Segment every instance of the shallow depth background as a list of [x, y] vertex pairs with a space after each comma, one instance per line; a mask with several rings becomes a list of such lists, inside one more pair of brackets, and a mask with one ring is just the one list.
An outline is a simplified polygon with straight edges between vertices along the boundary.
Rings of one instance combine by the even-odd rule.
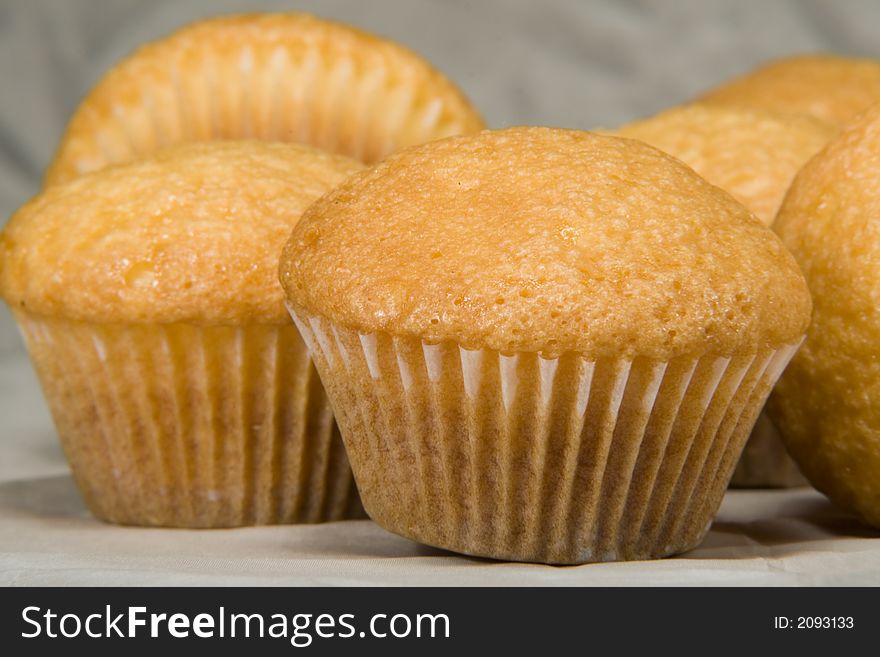
[[[579, 128], [610, 127], [687, 100], [704, 89], [775, 56], [815, 50], [880, 57], [876, 28], [880, 23], [880, 3], [870, 0], [773, 0], [745, 2], [738, 0], [326, 0], [297, 1], [263, 0], [0, 0], [0, 222], [38, 190], [41, 175], [76, 103], [107, 68], [139, 44], [161, 36], [196, 18], [223, 13], [266, 10], [302, 10], [347, 22], [402, 42], [427, 57], [461, 86], [493, 127], [515, 124], [541, 124]], [[65, 469], [36, 380], [26, 364], [22, 343], [5, 306], [0, 311], [0, 367], [11, 375], [0, 378], [0, 394], [17, 412], [0, 424], [0, 479]], [[46, 439], [38, 443], [18, 437], [36, 431]]]

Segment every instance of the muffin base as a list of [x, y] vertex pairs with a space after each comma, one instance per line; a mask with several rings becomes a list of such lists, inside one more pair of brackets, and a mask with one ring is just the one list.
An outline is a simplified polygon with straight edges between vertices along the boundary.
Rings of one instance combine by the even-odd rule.
[[316, 522], [364, 516], [344, 450], [324, 392], [303, 343], [293, 326], [104, 325], [45, 318], [19, 312], [17, 316], [75, 479], [89, 509], [100, 519], [119, 524], [184, 527], [226, 527], [262, 524]]
[[367, 513], [385, 529], [427, 544], [472, 555], [511, 560], [562, 564], [655, 558], [683, 552], [700, 544], [715, 514], [748, 434], [769, 392], [798, 345], [729, 357], [710, 356], [662, 362], [645, 358], [588, 360], [572, 352], [549, 360], [536, 353], [503, 354], [492, 350], [469, 350], [452, 343], [434, 345], [386, 334], [360, 334], [320, 318], [293, 314], [329, 393]]

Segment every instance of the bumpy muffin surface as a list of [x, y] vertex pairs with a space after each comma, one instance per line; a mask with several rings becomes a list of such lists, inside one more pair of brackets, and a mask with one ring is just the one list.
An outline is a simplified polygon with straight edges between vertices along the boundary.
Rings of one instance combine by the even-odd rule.
[[793, 177], [804, 163], [824, 146], [836, 131], [832, 125], [807, 116], [788, 116], [749, 108], [694, 104], [668, 110], [656, 116], [623, 126], [615, 134], [644, 141], [682, 160], [710, 182], [729, 192], [768, 225], [772, 223]]
[[354, 161], [302, 145], [228, 141], [181, 145], [158, 153], [154, 157], [108, 168], [50, 188], [19, 209], [0, 236], [0, 294], [14, 308], [45, 315], [103, 322], [221, 322], [245, 319], [261, 322], [287, 322], [282, 292], [277, 279], [277, 257], [290, 231], [310, 203], [362, 166]]
[[512, 128], [439, 141], [393, 155], [374, 168], [357, 175], [310, 207], [288, 242], [281, 263], [281, 280], [294, 306], [364, 332], [381, 331], [416, 336], [430, 342], [455, 341], [470, 347], [486, 347], [503, 351], [582, 352], [592, 357], [642, 355], [659, 358], [715, 352], [723, 354], [792, 342], [804, 334], [811, 304], [798, 266], [775, 235], [728, 194], [711, 185], [675, 159], [638, 141], [550, 128]]
[[815, 312], [806, 342], [780, 381], [769, 408], [792, 455], [813, 485], [875, 526], [880, 527], [880, 331], [880, 149], [880, 107], [875, 107], [849, 127], [798, 174], [773, 226], [800, 263], [814, 297]]

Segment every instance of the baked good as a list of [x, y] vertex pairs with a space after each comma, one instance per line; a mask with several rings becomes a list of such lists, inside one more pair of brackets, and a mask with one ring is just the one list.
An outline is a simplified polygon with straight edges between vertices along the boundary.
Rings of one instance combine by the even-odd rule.
[[641, 140], [680, 159], [711, 183], [729, 192], [767, 225], [771, 224], [793, 177], [805, 162], [828, 142], [837, 131], [833, 125], [805, 116], [792, 116], [740, 107], [693, 104], [670, 109], [650, 118], [627, 124], [612, 134]]
[[333, 406], [367, 513], [385, 528], [418, 541], [467, 554], [527, 561], [566, 563], [659, 557], [688, 550], [701, 541], [716, 511], [746, 437], [774, 381], [801, 340], [809, 318], [810, 299], [800, 271], [777, 237], [735, 200], [668, 155], [638, 141], [558, 129], [522, 127], [440, 140], [393, 155], [372, 169], [356, 175], [311, 206], [293, 232], [281, 258], [280, 274], [293, 316], [310, 348]]
[[[837, 131], [834, 126], [808, 116], [782, 115], [766, 111], [734, 106], [693, 104], [668, 110], [656, 116], [620, 127], [615, 134], [644, 141], [682, 160], [710, 182], [729, 192], [767, 225], [772, 224], [784, 196], [795, 174], [808, 159], [822, 148]], [[787, 453], [771, 421], [762, 414], [756, 424], [731, 480], [731, 485], [739, 487], [802, 487], [806, 482]]]
[[324, 393], [299, 335], [287, 316], [277, 275], [277, 257], [289, 232], [307, 205], [362, 165], [306, 146], [231, 141], [180, 145], [140, 161], [111, 167], [50, 188], [18, 210], [0, 236], [0, 294], [12, 309], [25, 338], [76, 482], [91, 511], [101, 519], [122, 524], [200, 527], [319, 521], [358, 515], [360, 507], [347, 460]]
[[841, 127], [875, 102], [880, 102], [880, 61], [822, 53], [797, 55], [773, 60], [746, 74], [715, 87], [698, 98], [699, 102], [746, 106], [786, 114], [805, 114]]
[[768, 408], [790, 452], [811, 484], [873, 527], [880, 527], [880, 389], [880, 316], [877, 311], [880, 294], [880, 170], [880, 106], [876, 106], [852, 123], [797, 175], [773, 226], [803, 268], [815, 302], [813, 321], [802, 350], [784, 376]]
[[228, 15], [196, 22], [158, 41], [143, 46], [111, 69], [85, 98], [73, 116], [45, 177], [49, 185], [107, 165], [134, 159], [176, 142], [216, 139], [258, 139], [306, 143], [367, 162], [378, 160], [397, 148], [482, 128], [481, 118], [456, 87], [422, 58], [397, 44], [344, 25], [303, 14], [268, 14]]

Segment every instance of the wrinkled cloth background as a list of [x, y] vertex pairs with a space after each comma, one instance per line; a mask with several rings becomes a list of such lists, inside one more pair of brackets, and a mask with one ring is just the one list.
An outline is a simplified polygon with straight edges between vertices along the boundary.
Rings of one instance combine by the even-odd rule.
[[[306, 2], [219, 0], [0, 0], [0, 222], [39, 189], [41, 175], [76, 103], [105, 70], [134, 47], [199, 17], [239, 11], [302, 10], [351, 23], [397, 40], [426, 56], [461, 86], [492, 126], [539, 124], [578, 128], [611, 127], [690, 99], [700, 91], [777, 55], [820, 50], [880, 58], [880, 3], [869, 0], [819, 0], [748, 2], [733, 0], [550, 0], [326, 0]], [[704, 545], [684, 557], [649, 563], [621, 563], [562, 568], [500, 563], [457, 556], [394, 536], [367, 521], [312, 526], [200, 531], [119, 528], [97, 522], [87, 514], [72, 482], [38, 386], [9, 313], [0, 309], [0, 584], [235, 584], [628, 585], [880, 584], [880, 534], [864, 528], [812, 490], [730, 492]]]

